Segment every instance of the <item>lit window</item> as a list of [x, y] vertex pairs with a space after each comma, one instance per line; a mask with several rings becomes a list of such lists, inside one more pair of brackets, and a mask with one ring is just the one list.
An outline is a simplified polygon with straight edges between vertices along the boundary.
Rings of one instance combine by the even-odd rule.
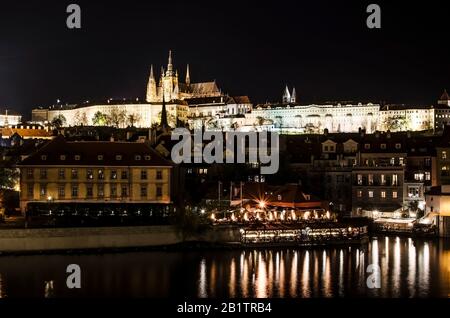
[[151, 161], [151, 156], [150, 155], [146, 155], [145, 158], [145, 160], [149, 161], [150, 159]]
[[117, 171], [115, 170], [111, 170], [110, 178], [113, 180], [117, 179]]
[[118, 161], [122, 160], [122, 155], [116, 155], [115, 159], [116, 157], [116, 161], [117, 159]]
[[425, 179], [426, 181], [430, 181], [431, 180], [431, 176], [430, 172], [425, 172]]
[[80, 159], [80, 155], [75, 155], [74, 159], [77, 161], [81, 160]]
[[441, 154], [441, 158], [445, 160], [446, 158], [447, 160], [447, 152], [446, 151], [442, 151]]
[[395, 146], [396, 149], [401, 149], [401, 144], [400, 143], [396, 143]]
[[65, 170], [66, 169], [62, 168], [60, 169], [59, 170], [59, 174], [58, 172], [59, 178], [60, 179], [65, 179]]
[[392, 186], [397, 186], [398, 184], [398, 176], [397, 174], [393, 174], [392, 179]]
[[91, 169], [87, 169], [86, 175], [87, 179], [92, 180], [93, 178], [93, 170]]
[[103, 155], [98, 155], [97, 158], [100, 162], [101, 161], [104, 159]]
[[66, 161], [66, 156], [65, 155], [61, 155], [60, 158], [60, 160], [64, 161], [65, 159]]
[[41, 160], [45, 161], [47, 158], [47, 156], [45, 155], [41, 155]]
[[358, 190], [357, 193], [357, 197], [360, 198], [362, 197], [362, 190]]
[[99, 169], [98, 172], [98, 179], [103, 180], [104, 178], [104, 171], [103, 169]]
[[384, 198], [382, 199], [386, 198], [386, 191], [381, 191], [381, 198]]
[[393, 191], [392, 194], [392, 198], [396, 199], [398, 196], [397, 191]]
[[385, 145], [384, 143], [380, 145], [381, 150], [382, 149], [386, 149], [386, 143]]
[[135, 158], [136, 162], [137, 161], [141, 160], [141, 156], [140, 155], [136, 155]]
[[72, 169], [71, 172], [71, 178], [73, 179], [77, 179], [78, 177], [78, 170], [76, 169]]
[[374, 192], [372, 191], [368, 191], [369, 198], [373, 198], [374, 194]]

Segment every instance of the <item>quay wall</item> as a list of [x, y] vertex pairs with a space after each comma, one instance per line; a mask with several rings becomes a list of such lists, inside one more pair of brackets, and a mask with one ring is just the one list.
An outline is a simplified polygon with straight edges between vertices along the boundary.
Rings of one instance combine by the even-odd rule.
[[58, 228], [36, 229], [6, 229], [0, 230], [0, 253], [27, 253], [53, 251], [99, 249], [113, 249], [147, 247], [167, 246], [190, 241], [203, 241], [213, 243], [229, 243], [239, 241], [239, 231], [233, 227], [216, 228], [208, 230], [201, 235], [195, 236], [183, 237], [182, 233], [175, 227], [171, 226], [134, 226], [132, 227], [107, 227], [85, 228]]

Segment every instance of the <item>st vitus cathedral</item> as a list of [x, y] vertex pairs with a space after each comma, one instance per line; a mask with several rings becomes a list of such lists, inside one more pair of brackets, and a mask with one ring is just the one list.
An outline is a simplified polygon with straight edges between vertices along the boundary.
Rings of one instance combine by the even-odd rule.
[[152, 103], [161, 103], [163, 99], [167, 102], [172, 101], [182, 100], [190, 98], [209, 97], [214, 97], [221, 96], [221, 91], [217, 86], [215, 81], [209, 82], [191, 83], [189, 65], [187, 65], [185, 79], [184, 83], [179, 81], [179, 75], [177, 70], [175, 70], [172, 61], [172, 53], [170, 50], [169, 53], [168, 62], [166, 71], [162, 66], [158, 83], [156, 80], [153, 65], [151, 66], [149, 79], [147, 87], [146, 101]]

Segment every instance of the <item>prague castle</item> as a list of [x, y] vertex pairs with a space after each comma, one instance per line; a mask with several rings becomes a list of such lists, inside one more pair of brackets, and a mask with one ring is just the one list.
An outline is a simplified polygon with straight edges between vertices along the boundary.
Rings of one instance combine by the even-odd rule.
[[191, 82], [191, 72], [187, 64], [183, 82], [180, 78], [178, 70], [174, 67], [172, 54], [170, 50], [166, 67], [162, 67], [159, 74], [151, 67], [144, 100], [108, 100], [102, 103], [87, 102], [73, 105], [54, 105], [50, 107], [33, 109], [32, 114], [32, 121], [38, 123], [49, 123], [58, 117], [64, 119], [64, 126], [89, 125], [99, 125], [115, 126], [120, 128], [128, 126], [147, 127], [160, 123], [163, 106], [166, 108], [168, 123], [171, 127], [188, 124], [190, 128], [204, 127], [210, 130], [238, 130], [242, 131], [267, 130], [289, 133], [355, 132], [363, 128], [367, 132], [381, 131], [420, 130], [440, 129], [445, 125], [450, 124], [450, 97], [445, 91], [436, 105], [422, 106], [388, 105], [351, 103], [301, 104], [295, 88], [290, 89], [286, 86], [280, 103], [252, 104], [247, 96], [233, 96], [223, 93], [215, 81]]

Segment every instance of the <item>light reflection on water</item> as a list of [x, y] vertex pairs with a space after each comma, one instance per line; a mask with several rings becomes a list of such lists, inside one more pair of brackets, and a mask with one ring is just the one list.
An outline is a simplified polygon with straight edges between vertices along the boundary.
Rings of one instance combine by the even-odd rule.
[[[431, 241], [391, 237], [373, 238], [368, 245], [348, 247], [340, 246], [326, 248], [298, 249], [293, 248], [275, 249], [218, 250], [178, 252], [146, 252], [92, 255], [62, 255], [0, 256], [0, 297], [95, 297], [171, 297], [176, 296], [199, 297], [341, 297], [349, 296], [361, 297], [450, 297], [450, 242], [441, 240]], [[70, 290], [65, 287], [66, 266], [73, 263], [79, 264], [82, 272], [82, 290]], [[366, 269], [369, 264], [378, 264], [381, 269], [381, 289], [369, 289], [366, 284], [368, 276]]]

